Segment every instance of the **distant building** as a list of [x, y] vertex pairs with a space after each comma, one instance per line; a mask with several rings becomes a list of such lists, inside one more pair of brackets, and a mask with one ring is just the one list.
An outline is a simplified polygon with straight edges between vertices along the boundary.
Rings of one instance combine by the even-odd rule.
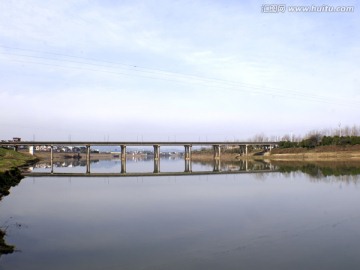
[[36, 146], [35, 149], [37, 151], [50, 151], [51, 149], [51, 147], [49, 146]]

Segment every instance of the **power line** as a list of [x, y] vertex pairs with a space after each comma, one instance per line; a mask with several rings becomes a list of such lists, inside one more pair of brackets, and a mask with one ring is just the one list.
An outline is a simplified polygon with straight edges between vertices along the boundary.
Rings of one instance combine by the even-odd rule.
[[[242, 86], [254, 88], [264, 89], [264, 88], [279, 92], [293, 93], [299, 95], [304, 95], [304, 93], [299, 91], [293, 90], [287, 90], [278, 88], [270, 87], [262, 87], [258, 85], [251, 84], [231, 81], [219, 79], [210, 78], [189, 74], [177, 72], [172, 72], [155, 69], [151, 69], [143, 67], [136, 65], [130, 65], [111, 61], [97, 60], [92, 58], [88, 58], [82, 57], [63, 54], [46, 52], [42, 52], [34, 50], [29, 50], [4, 46], [0, 46], [1, 47], [9, 49], [13, 49], [32, 52], [49, 54], [58, 56], [67, 57], [89, 61], [104, 63], [123, 66], [122, 69], [130, 69], [131, 71], [149, 73], [159, 75], [159, 74], [169, 76], [178, 76], [180, 75], [184, 77], [213, 83], [224, 83], [233, 86]], [[72, 60], [58, 59], [50, 58], [39, 56], [27, 55], [23, 55], [12, 53], [0, 53], [0, 54], [4, 54], [18, 56], [58, 61], [76, 63], [94, 66], [100, 66], [109, 68], [110, 66], [102, 64], [97, 64], [86, 62], [76, 61]], [[311, 97], [325, 98], [323, 97], [312, 93]], [[309, 94], [306, 95], [309, 96]]]
[[[330, 104], [337, 105], [342, 105], [356, 109], [360, 109], [357, 105], [344, 100], [343, 102], [329, 100], [322, 97], [310, 96], [303, 94], [297, 94], [295, 95], [290, 93], [274, 92], [262, 91], [263, 88], [256, 86], [247, 86], [225, 85], [217, 86], [219, 85], [210, 84], [210, 82], [203, 82], [201, 83], [196, 83], [196, 84], [217, 89], [217, 91], [227, 91], [234, 92], [238, 93], [239, 91], [243, 92], [269, 95], [278, 97], [291, 98], [298, 98], [304, 100], [313, 101]], [[132, 76], [145, 78], [150, 79], [169, 81], [179, 83], [193, 84], [195, 82], [190, 82], [182, 81], [178, 79], [160, 78], [153, 77], [136, 74], [132, 74], [121, 72], [110, 71], [98, 69], [90, 68], [78, 67], [66, 66], [57, 64], [37, 62], [17, 60], [11, 59], [10, 61], [28, 64], [33, 64], [42, 65], [67, 69], [72, 69], [89, 71], [94, 72], [101, 72], [110, 74], [118, 76], [119, 75]], [[244, 90], [246, 89], [253, 89], [250, 91]], [[354, 107], [348, 106], [353, 105]]]
[[[355, 106], [359, 105], [344, 99], [340, 100], [337, 98], [336, 102], [327, 97], [314, 94], [308, 94], [294, 90], [288, 90], [271, 87], [263, 87], [258, 85], [203, 77], [195, 75], [176, 72], [172, 72], [147, 68], [136, 65], [129, 65], [121, 63], [94, 59], [57, 53], [38, 51], [4, 46], [0, 46], [2, 48], [27, 52], [32, 52], [83, 60], [83, 61], [45, 57], [45, 56], [22, 54], [10, 52], [0, 52], [0, 54], [44, 60], [58, 62], [55, 64], [51, 63], [25, 61], [21, 60], [9, 59], [11, 61], [32, 64], [36, 64], [63, 68], [67, 68], [97, 72], [102, 72], [117, 75], [133, 76], [151, 79], [171, 81], [174, 81], [178, 83], [184, 83], [199, 84], [208, 87], [215, 87], [224, 90], [250, 92], [243, 89], [252, 89], [251, 93], [262, 94], [290, 98], [298, 98], [306, 100], [332, 104], [340, 104], [347, 105], [351, 104]], [[62, 65], [58, 63], [64, 63], [79, 64], [92, 67], [78, 67]], [[94, 67], [101, 67], [111, 70], [94, 69]], [[124, 70], [121, 72], [117, 71], [117, 69]], [[130, 72], [136, 72], [137, 74], [127, 73]]]

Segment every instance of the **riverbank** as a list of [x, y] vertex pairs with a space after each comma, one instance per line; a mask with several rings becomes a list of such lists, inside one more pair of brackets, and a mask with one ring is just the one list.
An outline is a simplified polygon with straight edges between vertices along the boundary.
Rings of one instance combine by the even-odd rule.
[[0, 149], [0, 174], [12, 170], [12, 169], [17, 168], [30, 164], [34, 163], [39, 160], [35, 157], [30, 155], [31, 154], [17, 152], [9, 149], [1, 148]]
[[304, 148], [287, 148], [279, 149], [281, 148], [274, 149], [265, 157], [273, 160], [306, 160], [311, 161], [332, 160], [336, 161], [347, 160], [355, 160], [360, 161], [360, 145], [353, 145], [339, 146], [333, 145], [335, 146], [319, 146], [315, 148], [310, 149]]
[[23, 177], [22, 176], [19, 168], [32, 164], [38, 161], [38, 159], [28, 154], [21, 153], [11, 150], [3, 148], [0, 148], [0, 201], [2, 197], [8, 195], [11, 187], [16, 186], [20, 182]]
[[[296, 160], [319, 161], [323, 160], [326, 161], [340, 161], [349, 160], [360, 161], [360, 145], [349, 145], [345, 146], [320, 146], [312, 149], [302, 148], [282, 148], [284, 149], [276, 148], [271, 150], [271, 152], [250, 152], [247, 156], [237, 153], [221, 152], [221, 161], [235, 161], [247, 159], [259, 159], [278, 160], [289, 161]], [[192, 161], [209, 161], [213, 160], [213, 151], [194, 151], [192, 154]]]
[[[21, 174], [20, 167], [28, 165], [37, 161], [37, 159], [27, 154], [21, 153], [16, 152], [8, 149], [0, 148], [0, 202], [3, 197], [8, 195], [11, 187], [18, 185], [23, 177]], [[5, 239], [6, 231], [2, 228], [0, 228], [0, 256], [3, 254], [9, 254], [14, 252], [15, 248], [14, 246], [6, 244]]]

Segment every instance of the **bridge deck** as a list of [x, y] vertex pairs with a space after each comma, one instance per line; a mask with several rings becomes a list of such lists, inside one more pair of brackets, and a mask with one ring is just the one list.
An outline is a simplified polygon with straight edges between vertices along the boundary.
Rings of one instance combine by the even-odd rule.
[[195, 145], [199, 146], [226, 145], [232, 146], [237, 145], [277, 145], [279, 142], [226, 142], [216, 141], [208, 142], [183, 141], [179, 142], [177, 141], [169, 142], [149, 141], [151, 142], [127, 141], [113, 141], [109, 142], [93, 141], [75, 141], [71, 142], [63, 141], [22, 141], [18, 142], [0, 142], [0, 146], [39, 146], [50, 145], [82, 146], [90, 145], [91, 146], [116, 146], [120, 145], [133, 146], [151, 146], [155, 145], [166, 146], [174, 146]]

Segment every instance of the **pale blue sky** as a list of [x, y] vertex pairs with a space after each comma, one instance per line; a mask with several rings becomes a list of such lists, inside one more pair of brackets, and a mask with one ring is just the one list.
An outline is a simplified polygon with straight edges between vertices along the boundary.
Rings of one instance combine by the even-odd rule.
[[[270, 136], [278, 136], [286, 133], [303, 134], [312, 129], [335, 128], [341, 125], [359, 125], [360, 107], [360, 24], [359, 7], [355, 1], [327, 1], [320, 5], [340, 6], [355, 6], [354, 12], [340, 13], [290, 13], [270, 14], [261, 12], [262, 4], [278, 4], [269, 1], [31, 1], [0, 0], [0, 139], [6, 139], [16, 136], [29, 140], [69, 139], [76, 140], [222, 140], [247, 139], [260, 132]], [[316, 5], [315, 1], [281, 1], [287, 5]]]

